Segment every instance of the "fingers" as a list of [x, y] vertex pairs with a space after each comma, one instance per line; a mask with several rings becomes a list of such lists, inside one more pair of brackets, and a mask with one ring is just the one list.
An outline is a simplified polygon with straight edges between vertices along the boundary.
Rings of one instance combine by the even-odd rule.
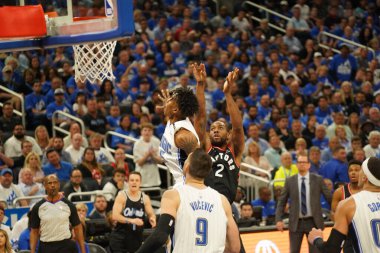
[[233, 70], [233, 80], [236, 80], [238, 76], [239, 70], [240, 69], [236, 68]]

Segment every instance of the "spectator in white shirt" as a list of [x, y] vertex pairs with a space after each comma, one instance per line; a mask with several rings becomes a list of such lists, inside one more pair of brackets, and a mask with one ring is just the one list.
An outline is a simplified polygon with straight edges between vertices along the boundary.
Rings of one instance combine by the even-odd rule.
[[[45, 195], [45, 190], [42, 184], [41, 183], [37, 183], [33, 181], [33, 175], [31, 169], [27, 168], [23, 168], [20, 172], [21, 183], [20, 181], [19, 186], [19, 187], [25, 196], [39, 196], [40, 194], [41, 198]], [[41, 199], [32, 199], [28, 201], [29, 205], [32, 205], [38, 202]]]
[[159, 148], [160, 142], [157, 138], [153, 136], [153, 125], [149, 123], [141, 124], [141, 137], [135, 144], [133, 150], [134, 160], [136, 164], [136, 171], [140, 172], [142, 176], [142, 181], [141, 186], [146, 187], [159, 186], [161, 183], [158, 166], [157, 163], [161, 163], [163, 161], [159, 154]]
[[380, 142], [380, 132], [378, 131], [371, 131], [369, 135], [369, 144], [366, 145], [363, 149], [365, 153], [366, 158], [372, 157], [376, 157], [380, 158], [380, 150], [379, 146]]
[[[0, 201], [4, 201], [7, 203], [8, 207], [14, 207], [13, 202], [16, 198], [23, 197], [24, 197], [24, 195], [17, 185], [13, 184], [13, 173], [11, 169], [7, 168], [1, 171], [0, 176]], [[18, 203], [22, 206], [28, 206], [28, 202], [24, 200], [20, 200]]]
[[33, 151], [37, 153], [37, 154], [41, 156], [42, 155], [42, 151], [33, 137], [27, 136], [25, 134], [25, 130], [22, 124], [16, 124], [13, 130], [13, 135], [4, 143], [4, 147], [5, 155], [8, 157], [17, 157], [22, 155], [21, 146], [21, 144], [23, 140], [27, 140], [33, 144]]
[[115, 162], [114, 158], [110, 152], [106, 149], [102, 147], [101, 148], [102, 143], [102, 139], [103, 139], [101, 135], [97, 133], [95, 133], [91, 135], [90, 140], [90, 147], [92, 147], [95, 151], [96, 158], [98, 163], [103, 164], [109, 164], [113, 162]]
[[77, 165], [81, 160], [81, 158], [84, 152], [84, 147], [82, 146], [83, 140], [83, 136], [79, 133], [75, 133], [71, 138], [71, 143], [65, 150], [66, 152], [70, 154], [71, 160], [73, 165]]

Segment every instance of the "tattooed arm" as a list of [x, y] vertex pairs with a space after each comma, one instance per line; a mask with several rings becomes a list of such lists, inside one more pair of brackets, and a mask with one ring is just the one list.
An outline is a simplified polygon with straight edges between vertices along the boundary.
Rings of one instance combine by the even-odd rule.
[[191, 132], [185, 129], [180, 129], [175, 135], [175, 145], [179, 148], [185, 151], [187, 155], [188, 155], [192, 152], [197, 148], [199, 147], [198, 141], [195, 135]]

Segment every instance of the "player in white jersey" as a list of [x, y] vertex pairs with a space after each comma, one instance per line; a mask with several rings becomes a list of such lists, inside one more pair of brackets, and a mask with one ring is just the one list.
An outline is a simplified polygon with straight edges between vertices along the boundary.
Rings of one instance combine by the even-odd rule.
[[321, 252], [336, 253], [340, 252], [344, 241], [350, 229], [355, 233], [350, 233], [355, 252], [372, 253], [380, 252], [380, 169], [380, 159], [375, 157], [370, 157], [365, 160], [362, 165], [362, 169], [359, 173], [359, 187], [362, 186], [362, 191], [353, 195], [349, 198], [339, 202], [335, 215], [335, 224], [328, 239], [325, 243], [322, 238], [322, 231], [314, 228], [309, 234], [308, 238], [309, 242], [314, 244]]
[[192, 90], [181, 87], [171, 91], [165, 90], [160, 97], [163, 102], [163, 107], [165, 116], [167, 119], [167, 123], [160, 145], [160, 154], [173, 176], [175, 181], [175, 186], [184, 184], [183, 166], [188, 154], [192, 152], [195, 148], [199, 147], [199, 141], [198, 136], [189, 118], [194, 116], [198, 112], [199, 108], [198, 100]]
[[140, 248], [136, 253], [148, 253], [153, 252], [165, 244], [169, 235], [174, 231], [174, 235], [172, 248], [174, 253], [182, 252], [203, 253], [214, 253], [225, 252], [238, 253], [240, 250], [240, 245], [238, 229], [233, 217], [230, 205], [228, 201], [225, 197], [214, 190], [204, 185], [204, 178], [208, 175], [211, 170], [212, 162], [208, 154], [203, 150], [199, 148], [190, 154], [184, 166], [184, 172], [186, 176], [185, 184], [174, 189], [166, 191], [163, 195], [161, 202], [161, 215], [156, 229]]

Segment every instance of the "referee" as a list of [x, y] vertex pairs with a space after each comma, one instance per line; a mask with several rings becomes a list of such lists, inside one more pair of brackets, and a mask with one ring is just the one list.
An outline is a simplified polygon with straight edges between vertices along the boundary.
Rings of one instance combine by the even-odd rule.
[[40, 240], [38, 253], [77, 253], [78, 251], [75, 242], [71, 240], [72, 234], [71, 236], [70, 224], [74, 229], [76, 238], [80, 246], [81, 252], [85, 253], [85, 249], [82, 228], [75, 206], [71, 202], [64, 198], [59, 194], [60, 184], [56, 175], [52, 174], [45, 177], [44, 184], [45, 190], [46, 188], [47, 197], [34, 205], [31, 212], [31, 226], [30, 243], [31, 253], [35, 253], [38, 239]]

